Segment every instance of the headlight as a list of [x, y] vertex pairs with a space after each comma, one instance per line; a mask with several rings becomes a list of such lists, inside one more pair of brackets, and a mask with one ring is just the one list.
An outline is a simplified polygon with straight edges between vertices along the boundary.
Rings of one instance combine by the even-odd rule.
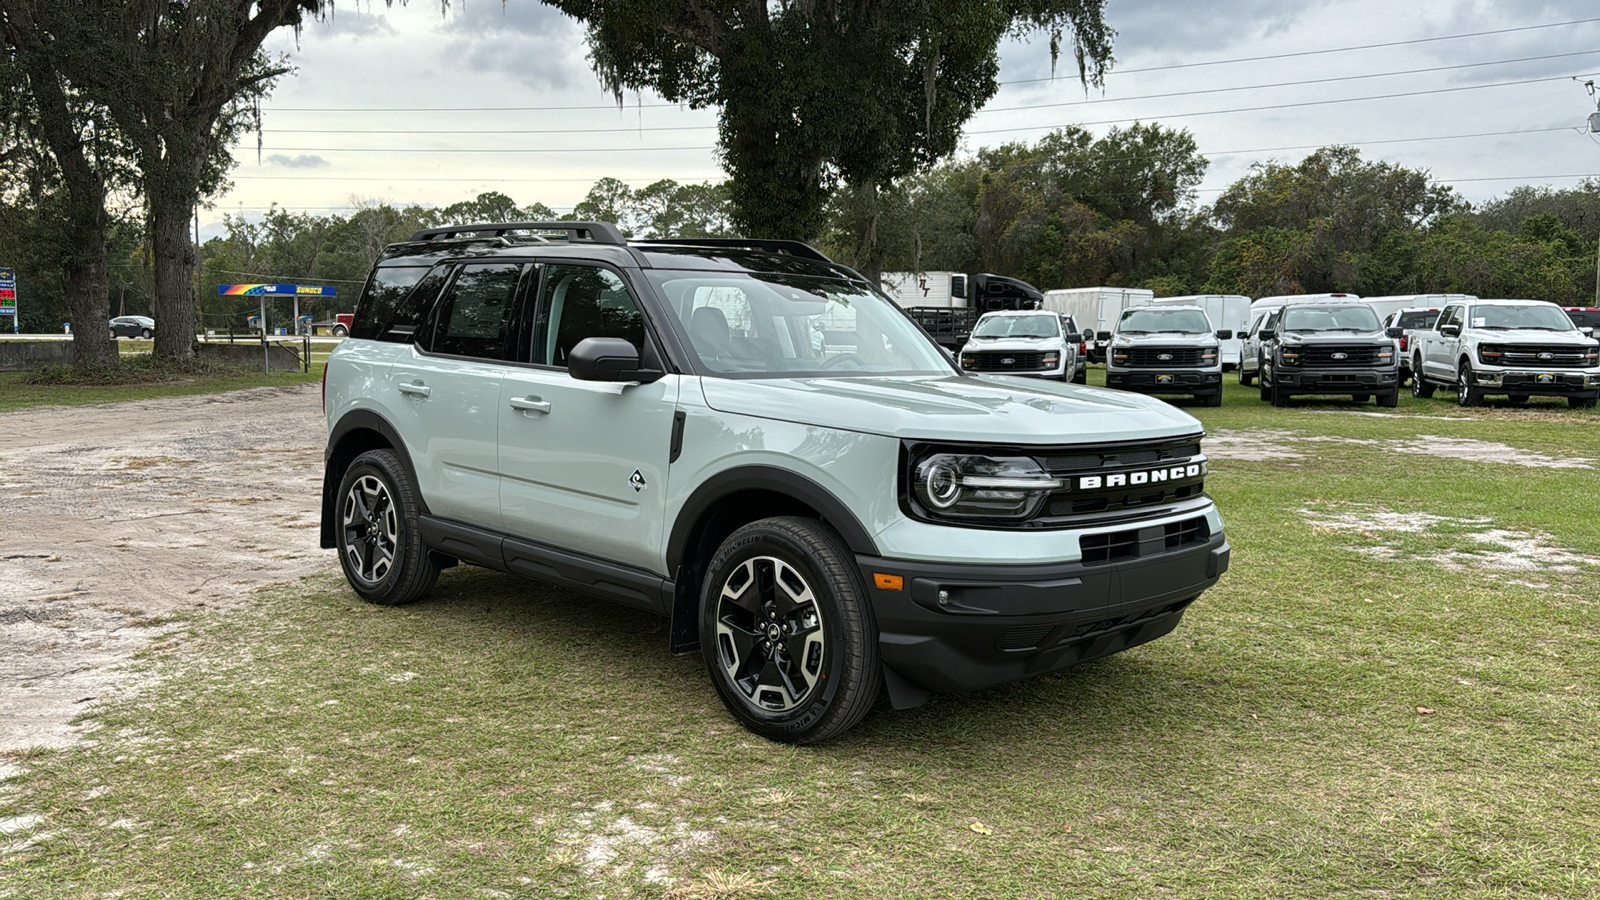
[[931, 512], [942, 516], [963, 517], [1026, 518], [1034, 513], [1049, 493], [1063, 489], [1067, 483], [1042, 470], [1034, 460], [1024, 457], [994, 457], [938, 452], [925, 458], [913, 469], [914, 491], [919, 502]]

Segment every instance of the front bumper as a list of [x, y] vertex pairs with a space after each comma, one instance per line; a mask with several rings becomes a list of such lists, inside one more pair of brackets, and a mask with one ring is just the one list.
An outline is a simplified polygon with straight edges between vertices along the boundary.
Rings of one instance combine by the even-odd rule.
[[1495, 392], [1534, 396], [1561, 396], [1593, 399], [1600, 394], [1600, 372], [1549, 371], [1545, 372], [1520, 370], [1491, 369], [1487, 370], [1473, 370], [1474, 385]]
[[1123, 369], [1113, 370], [1108, 368], [1106, 385], [1111, 388], [1148, 393], [1209, 393], [1221, 388], [1221, 371], [1198, 371], [1191, 369]]
[[[1159, 525], [1128, 530], [1129, 540], [1103, 561], [1014, 566], [907, 562], [859, 555], [857, 560], [872, 599], [880, 635], [880, 652], [885, 666], [918, 690], [959, 693], [983, 689], [1028, 677], [1054, 672], [1148, 642], [1174, 630], [1188, 606], [1227, 570], [1231, 551], [1221, 530], [1170, 550], [1172, 530]], [[901, 576], [903, 589], [886, 589], [878, 575]]]
[[1274, 384], [1296, 394], [1325, 394], [1378, 393], [1398, 388], [1399, 377], [1398, 368], [1349, 370], [1331, 369], [1292, 369], [1279, 365], [1272, 370]]

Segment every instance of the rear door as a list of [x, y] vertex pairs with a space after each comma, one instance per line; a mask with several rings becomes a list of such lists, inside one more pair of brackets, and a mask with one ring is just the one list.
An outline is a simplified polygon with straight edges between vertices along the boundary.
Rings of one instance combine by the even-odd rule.
[[497, 445], [501, 381], [509, 365], [511, 330], [523, 266], [514, 262], [466, 262], [455, 267], [410, 348], [410, 355], [393, 365], [390, 375], [396, 426], [410, 451], [424, 497], [433, 515], [489, 529], [501, 529]]
[[1418, 333], [1424, 345], [1423, 354], [1423, 366], [1425, 374], [1434, 380], [1447, 383], [1455, 381], [1454, 349], [1458, 339], [1444, 335], [1442, 329], [1447, 325], [1464, 325], [1466, 307], [1461, 304], [1450, 304], [1441, 314], [1432, 330]]
[[619, 271], [598, 263], [551, 262], [540, 265], [525, 363], [507, 372], [498, 411], [500, 503], [508, 533], [534, 542], [662, 574], [665, 518], [666, 477], [680, 377], [671, 373], [648, 385], [577, 381], [567, 373], [567, 356], [578, 342], [589, 337], [620, 337], [643, 349], [650, 338], [637, 297]]

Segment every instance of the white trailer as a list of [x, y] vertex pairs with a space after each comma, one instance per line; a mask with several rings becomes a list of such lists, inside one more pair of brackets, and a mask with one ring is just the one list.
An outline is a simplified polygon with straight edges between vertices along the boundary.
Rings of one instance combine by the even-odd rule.
[[968, 307], [968, 275], [958, 272], [939, 271], [918, 273], [882, 273], [881, 283], [886, 293], [902, 308], [924, 307], [959, 308]]
[[1231, 370], [1238, 366], [1241, 356], [1241, 338], [1249, 323], [1251, 298], [1240, 295], [1186, 295], [1153, 300], [1153, 305], [1186, 305], [1198, 306], [1204, 309], [1214, 328], [1233, 332], [1232, 338], [1220, 341], [1220, 355], [1224, 371]]
[[[1079, 328], [1095, 331], [1097, 340], [1089, 344], [1088, 353], [1091, 362], [1104, 362], [1104, 348], [1124, 310], [1139, 306], [1150, 305], [1154, 298], [1153, 291], [1145, 289], [1102, 287], [1051, 290], [1044, 293], [1044, 308], [1061, 314], [1072, 315]], [[1107, 336], [1105, 340], [1099, 339], [1102, 332]]]

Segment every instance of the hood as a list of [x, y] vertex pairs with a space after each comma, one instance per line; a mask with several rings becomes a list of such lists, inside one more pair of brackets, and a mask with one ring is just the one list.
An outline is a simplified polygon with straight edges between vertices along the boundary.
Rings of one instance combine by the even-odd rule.
[[1280, 343], [1291, 344], [1322, 344], [1379, 343], [1394, 342], [1380, 331], [1362, 333], [1358, 332], [1321, 332], [1285, 333], [1280, 335], [1278, 339]]
[[907, 439], [1028, 444], [1092, 443], [1172, 437], [1202, 432], [1199, 421], [1165, 402], [1141, 395], [1009, 376], [950, 376], [879, 376], [785, 379], [700, 379], [708, 406], [718, 411]]
[[1530, 343], [1565, 344], [1577, 346], [1592, 344], [1595, 339], [1586, 337], [1579, 331], [1556, 332], [1546, 330], [1524, 329], [1500, 330], [1479, 328], [1471, 330], [1482, 343]]
[[1127, 346], [1159, 345], [1166, 346], [1194, 347], [1217, 346], [1219, 342], [1214, 333], [1175, 333], [1170, 332], [1150, 334], [1119, 334], [1114, 337], [1116, 345]]
[[[990, 339], [969, 337], [961, 352], [1014, 350], [1021, 351], [1033, 351], [1058, 349], [1065, 341], [1058, 336], [1039, 338], [1009, 337]], [[1078, 343], [1074, 338], [1073, 343]]]

